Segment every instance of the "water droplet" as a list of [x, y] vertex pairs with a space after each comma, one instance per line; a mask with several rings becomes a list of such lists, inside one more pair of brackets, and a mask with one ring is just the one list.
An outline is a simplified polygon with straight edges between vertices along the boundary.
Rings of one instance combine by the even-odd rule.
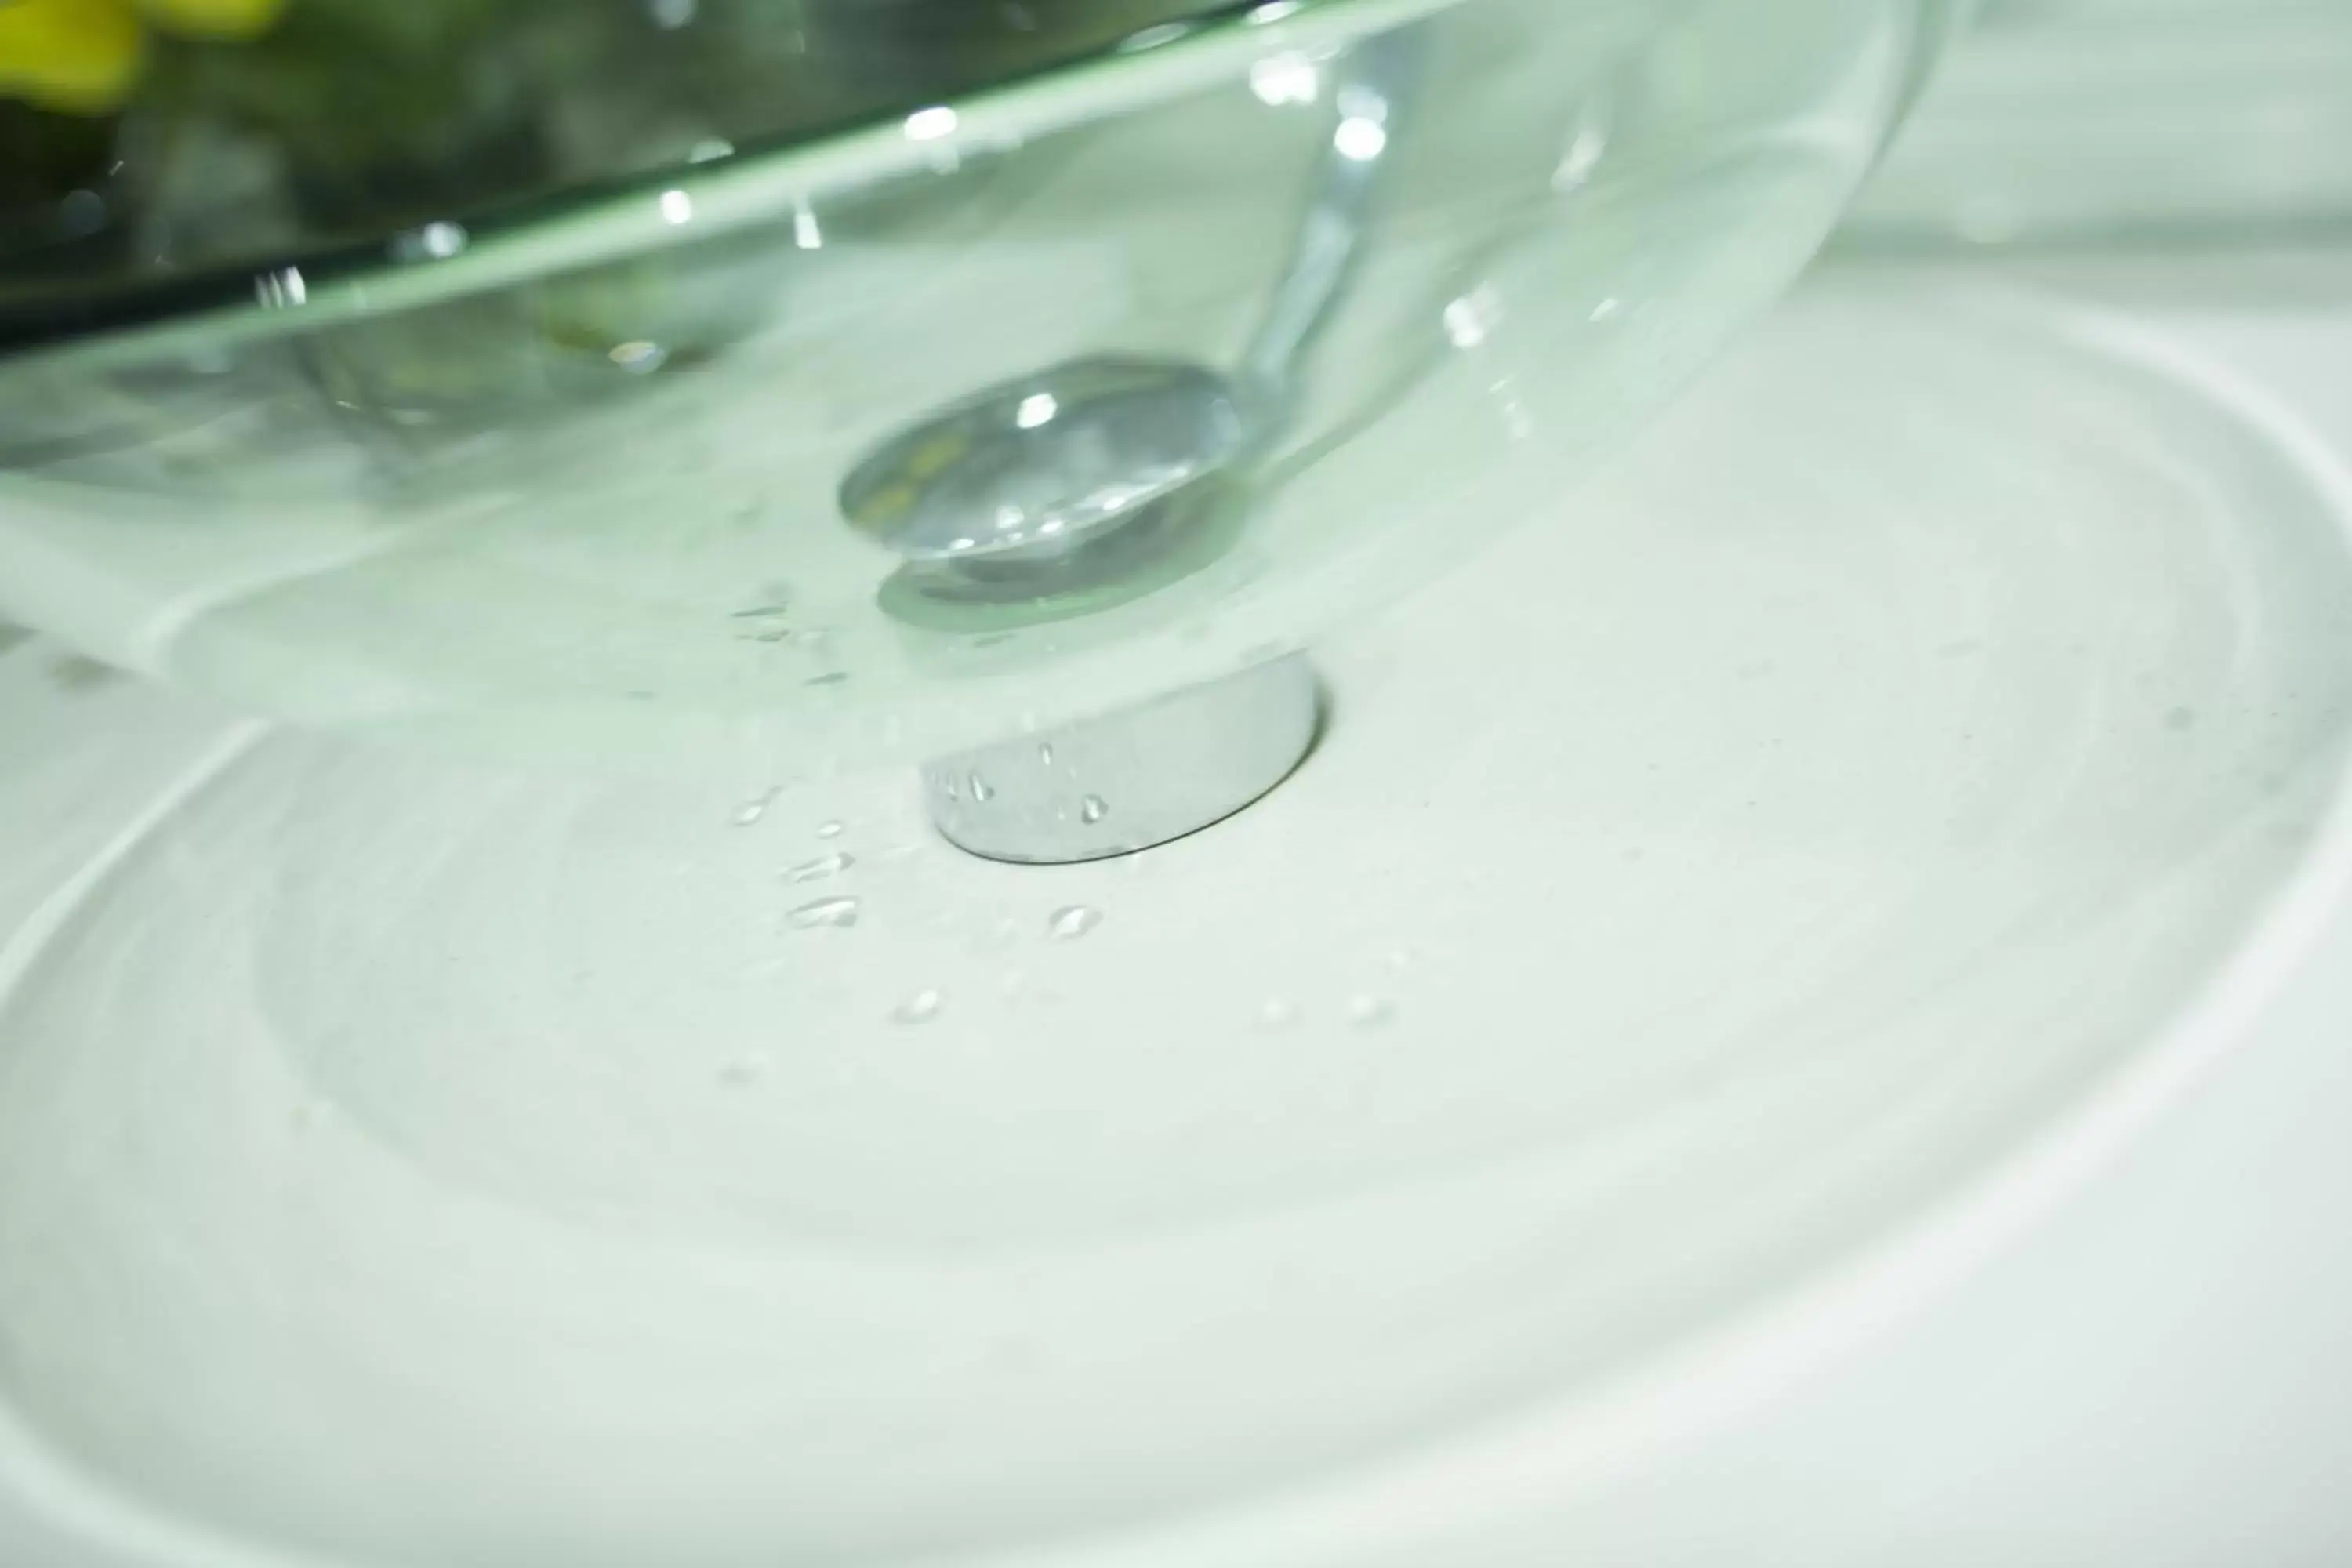
[[856, 862], [848, 854], [837, 852], [800, 863], [787, 868], [783, 874], [785, 880], [794, 883], [803, 883], [824, 879], [850, 869]]
[[1086, 935], [1101, 923], [1103, 917], [1102, 910], [1087, 906], [1067, 906], [1055, 911], [1050, 918], [1048, 924], [1049, 934], [1056, 940], [1074, 941]]
[[1393, 1020], [1395, 1009], [1392, 1003], [1382, 997], [1369, 995], [1359, 995], [1351, 1001], [1349, 1010], [1349, 1022], [1357, 1028], [1369, 1030], [1383, 1027]]
[[814, 834], [821, 840], [830, 840], [839, 837], [845, 830], [845, 824], [839, 820], [829, 820], [819, 825]]
[[791, 925], [798, 930], [848, 929], [856, 925], [862, 908], [861, 900], [856, 897], [841, 896], [812, 901], [793, 910], [788, 917]]
[[938, 1016], [944, 1005], [944, 996], [937, 989], [926, 988], [913, 994], [894, 1009], [891, 1016], [893, 1022], [902, 1025], [919, 1025], [930, 1022]]
[[1448, 338], [1457, 348], [1471, 349], [1485, 344], [1503, 320], [1504, 312], [1500, 295], [1489, 285], [1484, 285], [1449, 303], [1442, 317]]
[[835, 671], [814, 677], [805, 682], [806, 686], [813, 688], [836, 688], [846, 683], [850, 678], [846, 672]]
[[1038, 746], [1038, 759], [1041, 765], [1049, 768], [1055, 765], [1055, 752], [1053, 744], [1049, 742], [1041, 742]]
[[1087, 825], [1098, 824], [1106, 818], [1109, 811], [1108, 805], [1100, 796], [1090, 795], [1084, 797], [1080, 805], [1080, 818]]
[[779, 791], [771, 789], [745, 803], [733, 818], [736, 826], [751, 826], [761, 821], [769, 807], [777, 796]]
[[1402, 973], [1412, 968], [1418, 961], [1418, 952], [1410, 946], [1401, 946], [1390, 952], [1385, 960], [1386, 965], [1391, 972]]
[[1267, 1000], [1259, 1010], [1259, 1021], [1265, 1028], [1285, 1029], [1296, 1025], [1299, 1018], [1299, 1010], [1296, 1004], [1286, 998], [1277, 997]]
[[975, 771], [971, 773], [968, 781], [971, 798], [975, 804], [986, 805], [995, 797], [995, 788], [979, 773]]

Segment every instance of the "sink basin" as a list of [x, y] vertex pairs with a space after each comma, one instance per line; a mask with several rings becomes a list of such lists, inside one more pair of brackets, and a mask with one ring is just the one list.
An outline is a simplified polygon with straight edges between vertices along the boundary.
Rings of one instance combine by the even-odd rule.
[[1011, 869], [943, 848], [895, 766], [742, 795], [721, 781], [519, 772], [223, 718], [21, 643], [0, 660], [0, 702], [16, 734], [1, 791], [0, 912], [0, 1477], [52, 1519], [173, 1568], [871, 1563], [1152, 1565], [1475, 1560], [1481, 1529], [1688, 1436], [1758, 1386], [1832, 1355], [2078, 1182], [2154, 1082], [2179, 1083], [2227, 1038], [2347, 863], [2336, 803], [2352, 742], [2344, 479], [2281, 414], [2179, 352], [2063, 306], [1847, 281], [1803, 296], [1613, 471], [1430, 591], [1318, 647], [1334, 720], [1308, 769], [1218, 830], [1112, 864]]

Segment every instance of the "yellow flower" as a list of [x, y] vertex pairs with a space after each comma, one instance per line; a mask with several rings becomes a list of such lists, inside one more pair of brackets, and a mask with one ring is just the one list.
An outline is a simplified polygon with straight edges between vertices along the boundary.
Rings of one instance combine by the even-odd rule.
[[0, 96], [18, 95], [41, 107], [72, 112], [102, 112], [120, 105], [134, 86], [143, 57], [146, 26], [208, 39], [247, 37], [266, 30], [275, 20], [285, 0], [0, 0]]

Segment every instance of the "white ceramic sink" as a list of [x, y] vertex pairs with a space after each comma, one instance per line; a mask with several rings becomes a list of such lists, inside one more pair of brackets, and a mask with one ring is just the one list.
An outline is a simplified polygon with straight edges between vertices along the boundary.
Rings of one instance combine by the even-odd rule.
[[1436, 588], [1320, 650], [1334, 721], [1309, 766], [1271, 799], [1213, 832], [1121, 863], [1015, 871], [941, 847], [896, 772], [762, 795], [482, 770], [248, 727], [142, 687], [68, 680], [38, 641], [0, 657], [0, 1471], [25, 1525], [173, 1568], [764, 1564], [1476, 1562], [1479, 1533], [1580, 1487], [1655, 1465], [1761, 1386], [1790, 1382], [2043, 1215], [2239, 1036], [2336, 894], [2346, 858], [2334, 816], [2352, 734], [2352, 583], [2337, 465], [2289, 412], [2143, 319], [1943, 282], [1843, 277], [1802, 298], [1615, 474]]

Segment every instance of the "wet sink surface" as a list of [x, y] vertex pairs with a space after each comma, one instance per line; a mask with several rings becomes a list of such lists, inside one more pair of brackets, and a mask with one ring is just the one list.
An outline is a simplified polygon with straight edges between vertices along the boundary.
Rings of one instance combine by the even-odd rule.
[[289, 1562], [643, 1563], [1328, 1560], [1476, 1468], [1583, 1463], [1716, 1343], [1844, 1279], [2063, 1142], [2147, 1063], [2213, 1029], [2339, 868], [2328, 822], [2352, 734], [2352, 589], [2331, 482], [2197, 368], [2055, 310], [1845, 289], [1803, 300], [1601, 487], [1576, 495], [1472, 567], [1319, 653], [1336, 720], [1311, 764], [1270, 800], [1215, 831], [1123, 863], [1025, 872], [966, 859], [927, 837], [909, 777], [866, 774], [770, 795], [501, 773], [223, 724], [134, 687], [67, 692], [37, 642], [0, 659], [0, 705], [44, 743], [0, 770], [0, 824], [39, 833], [40, 854], [0, 856], [7, 1005], [0, 1015], [0, 1373], [17, 1450], [55, 1507], [198, 1562], [273, 1561], [184, 1529], [277, 1543]]

